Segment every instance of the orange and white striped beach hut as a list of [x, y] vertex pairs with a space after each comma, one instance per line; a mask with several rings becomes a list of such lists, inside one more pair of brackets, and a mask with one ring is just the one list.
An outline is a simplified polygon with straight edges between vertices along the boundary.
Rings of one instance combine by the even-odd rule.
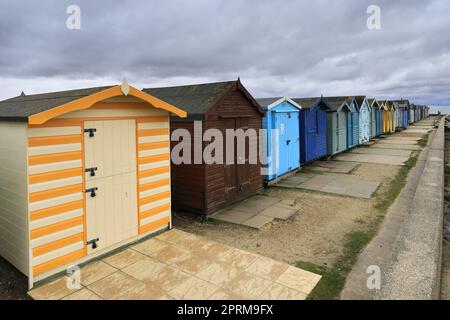
[[23, 95], [0, 102], [0, 255], [7, 260], [28, 277], [30, 289], [37, 281], [64, 270], [70, 265], [82, 263], [154, 233], [171, 227], [170, 157], [169, 113], [186, 118], [186, 112], [124, 83], [120, 85], [41, 94]]

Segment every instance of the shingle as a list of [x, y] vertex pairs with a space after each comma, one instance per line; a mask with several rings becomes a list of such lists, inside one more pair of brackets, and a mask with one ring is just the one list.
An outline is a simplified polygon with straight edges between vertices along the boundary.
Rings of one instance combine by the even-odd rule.
[[272, 97], [268, 98], [258, 98], [256, 99], [259, 104], [260, 104], [263, 109], [263, 110], [267, 110], [269, 105], [270, 105], [275, 102], [283, 98], [281, 97]]
[[105, 86], [103, 87], [98, 87], [64, 91], [46, 93], [29, 95], [21, 95], [6, 100], [0, 101], [0, 120], [13, 121], [26, 121], [29, 116], [42, 112], [67, 103], [81, 98], [112, 87], [113, 86]]
[[143, 91], [169, 103], [177, 106], [188, 113], [188, 119], [201, 119], [206, 112], [212, 107], [230, 90], [237, 85], [237, 81], [226, 81], [228, 82], [223, 82], [189, 85], [168, 87], [150, 88], [144, 88]]
[[341, 96], [337, 97], [326, 97], [322, 98], [331, 106], [331, 108], [333, 111], [338, 109], [345, 103], [350, 104], [352, 99], [352, 97], [346, 96]]
[[306, 98], [293, 98], [292, 100], [301, 106], [302, 106], [303, 109], [307, 109], [318, 102], [321, 98], [319, 97], [310, 97]]

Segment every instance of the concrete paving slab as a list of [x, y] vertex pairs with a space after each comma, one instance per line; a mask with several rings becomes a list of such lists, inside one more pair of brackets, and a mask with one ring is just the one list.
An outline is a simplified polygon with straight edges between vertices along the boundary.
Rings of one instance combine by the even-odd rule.
[[400, 140], [385, 139], [385, 140], [380, 141], [376, 144], [378, 145], [381, 144], [387, 144], [404, 145], [417, 145], [417, 142], [415, 141], [408, 141]]
[[416, 142], [422, 138], [418, 137], [408, 137], [394, 136], [384, 140], [385, 141], [403, 141], [412, 142]]
[[[272, 222], [275, 218], [285, 220], [297, 212], [298, 212], [299, 208], [294, 200], [290, 199], [282, 199], [274, 197], [270, 197], [257, 195], [230, 207], [222, 210], [211, 217], [211, 219], [230, 223], [242, 225], [253, 228], [259, 229], [268, 223]], [[290, 188], [294, 188], [303, 180], [294, 178], [292, 184], [286, 186]], [[276, 184], [283, 184], [285, 180], [282, 180]]]
[[238, 210], [234, 208], [229, 208], [231, 209], [226, 209], [218, 213], [212, 217], [212, 219], [227, 222], [236, 224], [240, 224], [249, 219], [255, 216], [257, 213], [240, 210]]
[[243, 225], [253, 228], [259, 229], [261, 228], [268, 223], [272, 222], [274, 219], [274, 217], [264, 215], [261, 213], [241, 223]]
[[[35, 299], [93, 300], [108, 299], [120, 300], [193, 299], [248, 300], [253, 299], [288, 300], [304, 300], [319, 281], [322, 276], [256, 254], [224, 245], [199, 236], [181, 231], [173, 228], [159, 240], [163, 244], [157, 253], [151, 250], [152, 254], [141, 258], [142, 250], [138, 254], [139, 259], [133, 258], [135, 262], [87, 285], [83, 285], [78, 289], [67, 289], [67, 276], [63, 276], [42, 285], [30, 291], [29, 295]], [[126, 256], [133, 256], [128, 252], [136, 247], [143, 248], [149, 248], [155, 243], [153, 238], [129, 248], [121, 255], [114, 254], [104, 259], [101, 264], [96, 263], [88, 264], [93, 274], [105, 274], [100, 270], [92, 270], [96, 268], [101, 269], [107, 265], [105, 261], [114, 262], [116, 266], [121, 267]], [[180, 263], [187, 260], [178, 260], [174, 262], [172, 254], [157, 254], [165, 248], [173, 248], [174, 252], [181, 251], [187, 253], [182, 255], [196, 259], [191, 263], [200, 266], [194, 273], [192, 268], [186, 271], [187, 265]], [[185, 246], [180, 246], [187, 241], [193, 241], [209, 248], [227, 248], [225, 255], [203, 254], [199, 254], [197, 246], [187, 250]], [[81, 272], [81, 279], [85, 275]]]
[[311, 167], [312, 170], [333, 173], [341, 173], [345, 174], [349, 173], [355, 169], [360, 165], [358, 164], [353, 162], [335, 161], [317, 161]]
[[423, 149], [420, 146], [416, 144], [413, 145], [409, 144], [404, 145], [400, 144], [391, 144], [385, 143], [387, 144], [378, 143], [370, 148], [374, 149], [372, 148], [381, 149], [386, 149], [403, 150], [407, 150], [414, 151]]
[[336, 156], [335, 160], [339, 161], [341, 160], [346, 161], [350, 161], [368, 163], [382, 164], [395, 165], [403, 165], [410, 157], [400, 156], [382, 155], [362, 154], [358, 154], [346, 153]]
[[403, 137], [418, 137], [419, 139], [421, 138], [429, 132], [429, 130], [416, 130], [412, 131], [406, 131], [399, 134], [396, 136]]
[[283, 207], [273, 206], [262, 211], [260, 214], [261, 215], [273, 218], [281, 219], [282, 220], [286, 220], [293, 215], [298, 212], [298, 209], [290, 208]]
[[351, 153], [362, 154], [383, 155], [399, 156], [410, 157], [412, 151], [408, 150], [401, 150], [391, 149], [371, 148], [358, 148], [353, 150], [352, 149]]
[[[380, 182], [367, 180], [350, 175], [325, 173], [323, 174], [317, 174], [313, 177], [308, 179], [304, 182], [297, 184], [295, 188], [313, 191], [317, 191], [340, 195], [345, 196], [349, 196], [370, 199], [380, 184]], [[302, 175], [301, 172], [296, 175]]]
[[241, 202], [231, 207], [234, 210], [251, 213], [256, 214], [260, 212], [270, 206], [275, 204], [276, 203], [281, 201], [281, 199], [279, 198], [263, 196], [255, 196]]

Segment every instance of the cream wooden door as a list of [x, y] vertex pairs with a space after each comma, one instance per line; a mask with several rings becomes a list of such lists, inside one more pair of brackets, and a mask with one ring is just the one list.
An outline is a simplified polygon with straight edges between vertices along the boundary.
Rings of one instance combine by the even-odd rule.
[[85, 134], [84, 138], [85, 152], [85, 169], [95, 168], [93, 176], [89, 170], [85, 175], [86, 189], [86, 228], [88, 245], [87, 250], [89, 254], [111, 246], [138, 234], [137, 191], [136, 162], [136, 126], [134, 120], [110, 120], [106, 121], [86, 121], [84, 127], [85, 129], [94, 129], [92, 138], [89, 130]]
[[95, 168], [93, 177], [90, 172], [86, 172], [86, 181], [119, 174], [134, 172], [136, 171], [136, 127], [135, 120], [108, 120], [106, 121], [86, 121], [84, 124], [84, 130], [93, 130], [93, 137], [90, 137], [90, 132], [85, 132], [85, 169]]

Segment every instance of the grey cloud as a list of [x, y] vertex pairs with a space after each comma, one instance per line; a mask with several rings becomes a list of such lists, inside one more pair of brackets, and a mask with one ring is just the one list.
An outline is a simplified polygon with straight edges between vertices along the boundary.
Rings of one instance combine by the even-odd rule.
[[[0, 83], [18, 81], [31, 91], [37, 90], [36, 79], [63, 79], [64, 85], [92, 82], [98, 83], [101, 78], [119, 82], [125, 76], [131, 82], [146, 86], [235, 79], [239, 75], [255, 96], [272, 95], [365, 94], [382, 97], [411, 97], [421, 103], [450, 105], [449, 80], [450, 62], [450, 38], [446, 35], [450, 27], [450, 2], [441, 0], [427, 1], [369, 1], [353, 0], [339, 1], [259, 0], [193, 0], [65, 1], [10, 1], [0, 2]], [[75, 3], [81, 7], [83, 29], [74, 31], [65, 28], [67, 6]], [[382, 30], [371, 31], [366, 28], [366, 8], [374, 2], [381, 7]], [[10, 92], [2, 92], [0, 97], [5, 99]]]

